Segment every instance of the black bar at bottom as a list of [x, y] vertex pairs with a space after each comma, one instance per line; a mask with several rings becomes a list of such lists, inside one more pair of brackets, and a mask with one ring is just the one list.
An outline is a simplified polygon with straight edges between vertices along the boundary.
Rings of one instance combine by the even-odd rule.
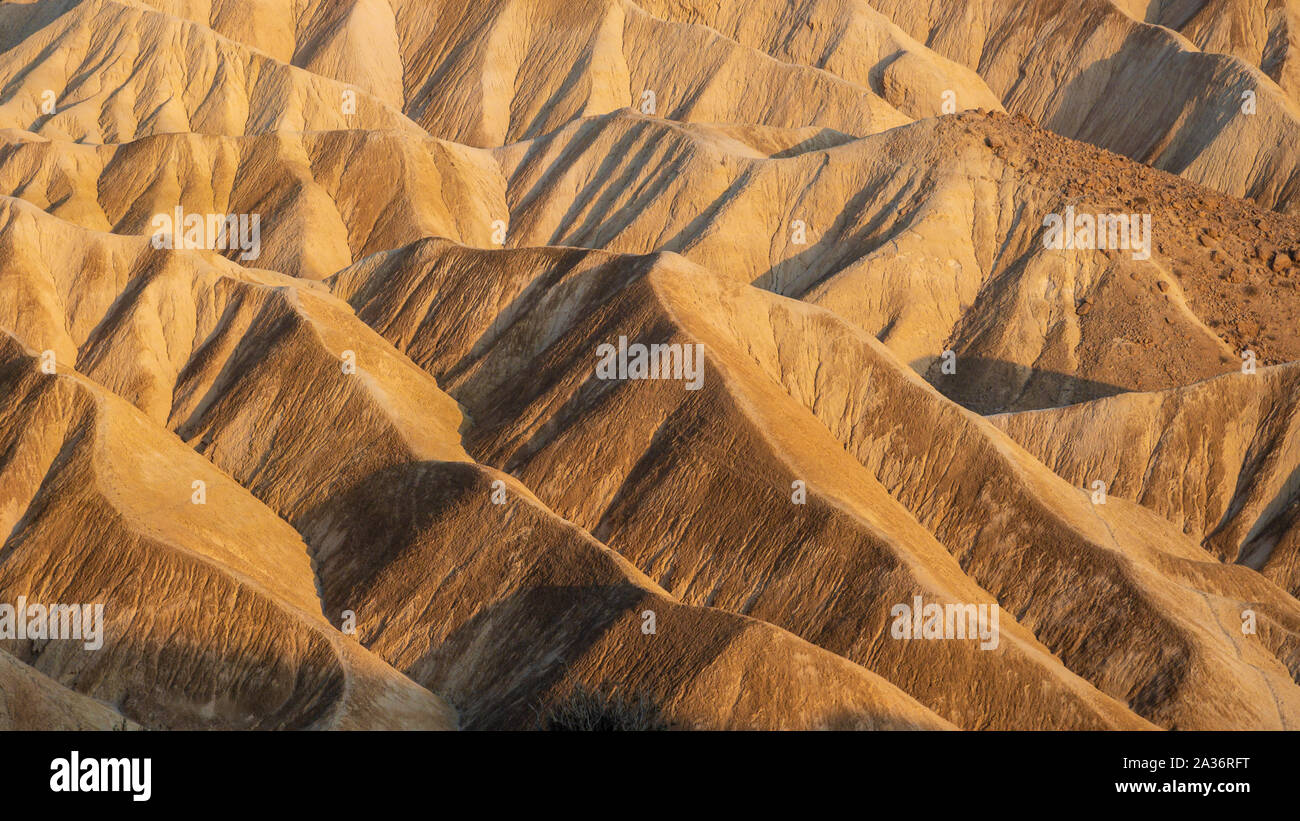
[[[626, 734], [458, 733], [257, 733], [141, 732], [137, 733], [7, 733], [0, 736], [0, 760], [6, 808], [110, 809], [131, 814], [156, 810], [289, 810], [337, 813], [359, 807], [426, 807], [430, 816], [476, 811], [452, 809], [467, 801], [480, 812], [574, 806], [616, 814], [688, 810], [695, 816], [713, 805], [730, 813], [746, 807], [775, 811], [774, 801], [793, 801], [808, 809], [844, 802], [870, 812], [886, 808], [877, 799], [899, 796], [916, 809], [978, 807], [1025, 808], [1199, 804], [1220, 809], [1290, 801], [1293, 793], [1294, 733], [660, 733]], [[148, 799], [143, 800], [146, 758]]]

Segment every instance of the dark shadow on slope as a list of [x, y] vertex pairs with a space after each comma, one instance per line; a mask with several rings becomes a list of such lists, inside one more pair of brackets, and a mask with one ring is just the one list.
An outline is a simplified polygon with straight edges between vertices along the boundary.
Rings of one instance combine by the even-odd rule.
[[[750, 282], [751, 286], [794, 299], [806, 299], [809, 293], [847, 268], [859, 262], [901, 233], [909, 229], [918, 212], [933, 192], [933, 185], [927, 177], [892, 189], [893, 181], [882, 177], [874, 177], [859, 189], [826, 228], [814, 227], [809, 231], [817, 239], [806, 248], [776, 263]], [[875, 210], [869, 220], [861, 223], [863, 212]], [[713, 213], [700, 214], [711, 222], [718, 209], [714, 208]], [[695, 233], [702, 234], [704, 226], [698, 226]]]
[[[312, 565], [323, 589], [323, 609], [333, 621], [346, 608], [359, 613], [359, 640], [418, 683], [456, 706], [464, 729], [525, 729], [536, 725], [538, 707], [600, 673], [622, 680], [632, 692], [653, 694], [661, 704], [678, 681], [662, 672], [649, 644], [642, 655], [606, 659], [595, 669], [575, 667], [608, 637], [612, 647], [629, 646], [608, 631], [626, 628], [640, 635], [639, 613], [650, 592], [632, 583], [599, 544], [544, 509], [523, 500], [511, 489], [506, 504], [492, 503], [494, 472], [472, 463], [414, 462], [390, 467], [360, 478], [294, 522], [311, 546]], [[693, 660], [705, 666], [728, 645], [699, 638]], [[465, 529], [472, 520], [482, 527]]]
[[997, 359], [959, 355], [954, 361], [956, 373], [943, 373], [944, 360], [940, 358], [931, 361], [917, 360], [909, 365], [947, 398], [981, 415], [1059, 407], [1129, 392], [1133, 389], [1068, 374]]
[[[1156, 29], [1144, 29], [1126, 40], [1119, 52], [1095, 62], [1073, 77], [1055, 97], [1057, 104], [1041, 124], [1050, 131], [1100, 147], [1177, 175], [1183, 171], [1218, 137], [1234, 118], [1241, 116], [1241, 87], [1227, 85], [1228, 67], [1212, 56], [1190, 51], [1173, 56], [1174, 47], [1166, 33]], [[1162, 85], [1151, 84], [1153, 56], [1185, 63], [1182, 71], [1161, 71], [1160, 76], [1173, 81]]]
[[770, 159], [785, 159], [816, 151], [826, 150], [855, 141], [861, 138], [829, 128], [822, 128], [817, 134], [790, 147], [770, 155]]
[[[1300, 479], [1300, 466], [1296, 466], [1256, 521], [1241, 545], [1218, 545], [1221, 556], [1231, 547], [1233, 554], [1231, 561], [1259, 571], [1269, 562], [1276, 547], [1294, 528], [1300, 517], [1300, 496], [1294, 489]], [[1283, 436], [1279, 436], [1265, 447], [1251, 450], [1256, 454], [1239, 472], [1237, 484], [1230, 503], [1214, 529], [1206, 535], [1202, 543], [1209, 547], [1214, 538], [1225, 530], [1241, 509], [1256, 478], [1266, 470], [1265, 461], [1284, 448]]]

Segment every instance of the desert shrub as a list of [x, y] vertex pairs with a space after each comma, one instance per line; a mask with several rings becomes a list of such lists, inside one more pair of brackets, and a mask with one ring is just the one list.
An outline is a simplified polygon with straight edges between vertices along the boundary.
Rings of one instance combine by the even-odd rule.
[[670, 725], [653, 702], [642, 694], [627, 698], [615, 692], [605, 693], [578, 685], [564, 696], [553, 701], [539, 716], [539, 728], [549, 731], [573, 731], [596, 732], [625, 731], [660, 731], [670, 729]]

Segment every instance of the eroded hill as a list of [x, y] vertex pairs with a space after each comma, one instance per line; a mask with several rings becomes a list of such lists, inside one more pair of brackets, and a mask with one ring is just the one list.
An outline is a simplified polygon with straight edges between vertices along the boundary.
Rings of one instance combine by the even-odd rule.
[[[1290, 4], [1086, 2], [1068, 13], [1052, 2], [585, 0], [469, 3], [392, 0], [35, 0], [0, 4], [0, 528], [0, 601], [102, 604], [95, 640], [0, 632], [0, 725], [15, 728], [513, 729], [560, 726], [591, 704], [634, 706], [645, 726], [691, 729], [1289, 729], [1300, 726], [1300, 452], [1294, 444], [1300, 226], [1295, 217], [1297, 123]], [[1070, 225], [1070, 244], [1052, 244], [1053, 221]], [[628, 350], [665, 358], [639, 372]]]

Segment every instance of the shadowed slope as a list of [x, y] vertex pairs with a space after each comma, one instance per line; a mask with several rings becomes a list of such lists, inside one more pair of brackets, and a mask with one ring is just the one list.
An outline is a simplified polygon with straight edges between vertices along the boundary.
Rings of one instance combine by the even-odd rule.
[[0, 652], [0, 730], [24, 731], [37, 730], [118, 730], [137, 729], [136, 725], [102, 703], [81, 695], [64, 687], [19, 661], [6, 652]]
[[1300, 505], [1300, 447], [1298, 440], [1296, 399], [1300, 384], [1296, 365], [1288, 364], [1248, 374], [1232, 374], [1172, 391], [1126, 395], [1049, 411], [993, 417], [992, 421], [1067, 480], [1084, 488], [1101, 481], [1109, 495], [1133, 500], [1166, 518], [1218, 559], [1254, 567], [1294, 595], [1300, 595], [1300, 553], [1297, 546], [1296, 513]]
[[[321, 617], [305, 547], [294, 532], [242, 489], [120, 400], [74, 373], [45, 374], [11, 336], [0, 337], [3, 419], [0, 474], [0, 526], [8, 535], [0, 552], [0, 587], [5, 601], [103, 604], [102, 650], [77, 641], [23, 642], [15, 654], [55, 680], [113, 705], [127, 717], [150, 727], [451, 727], [455, 717], [437, 699], [337, 634]], [[193, 503], [197, 491], [205, 494], [204, 504]]]
[[[494, 502], [499, 475], [472, 463], [459, 442], [463, 419], [454, 400], [317, 285], [236, 266], [213, 255], [153, 251], [143, 241], [63, 226], [84, 253], [100, 258], [136, 253], [135, 277], [114, 283], [105, 270], [78, 273], [87, 292], [117, 290], [106, 319], [95, 302], [58, 301], [63, 312], [23, 326], [26, 337], [76, 337], [77, 360], [152, 410], [154, 425], [122, 405], [130, 429], [104, 431], [99, 437], [132, 453], [108, 461], [135, 481], [107, 480], [124, 501], [161, 498], [137, 483], [175, 486], [175, 500], [131, 511], [157, 528], [200, 538], [206, 531], [192, 520], [207, 513], [239, 532], [223, 536], [217, 560], [246, 568], [243, 588], [223, 591], [254, 606], [307, 608], [343, 649], [355, 647], [323, 624], [319, 611], [342, 623], [346, 609], [355, 612], [362, 641], [389, 662], [466, 710], [465, 726], [516, 727], [528, 723], [533, 708], [578, 686], [599, 687], [609, 680], [654, 696], [662, 709], [688, 726], [746, 728], [944, 728], [946, 723], [879, 677], [764, 623], [678, 603], [591, 538], [548, 512], [524, 487], [509, 479], [510, 508]], [[329, 660], [328, 651], [281, 628], [271, 612], [238, 617], [258, 653], [306, 643], [306, 651]], [[63, 511], [95, 509], [94, 499], [74, 495], [73, 488], [97, 486], [80, 472], [40, 491]], [[140, 331], [164, 332], [175, 359], [166, 364], [136, 356]], [[25, 277], [32, 291], [56, 291], [67, 271], [11, 268], [10, 278]], [[14, 241], [37, 222], [55, 230], [53, 218], [13, 202], [26, 217], [9, 221], [4, 235]], [[199, 465], [210, 480], [206, 505], [190, 504], [190, 478]], [[400, 704], [357, 690], [393, 721], [405, 720]], [[50, 542], [25, 532], [28, 562], [49, 556]], [[338, 672], [313, 685], [325, 700], [351, 679]], [[501, 635], [494, 619], [511, 613], [534, 627]], [[157, 423], [165, 421], [223, 472], [184, 448]], [[245, 510], [228, 500], [229, 475], [260, 500], [237, 491]], [[661, 620], [656, 631], [642, 632], [642, 612], [650, 607]], [[259, 722], [290, 721], [267, 707], [252, 711]], [[150, 722], [184, 724], [186, 716], [150, 714]], [[123, 641], [142, 640], [135, 626], [118, 625]], [[295, 703], [292, 720], [323, 720]], [[260, 532], [281, 533], [291, 547], [277, 548]], [[112, 567], [139, 568], [146, 559], [131, 555]], [[583, 602], [566, 630], [555, 630], [576, 602]], [[130, 390], [141, 379], [158, 388], [146, 396]], [[151, 450], [153, 438], [185, 456]], [[271, 591], [265, 603], [251, 595], [260, 583]], [[103, 537], [130, 543], [104, 524]], [[523, 556], [537, 556], [541, 564], [517, 565]], [[205, 669], [201, 681], [227, 681]], [[149, 585], [155, 574], [143, 572], [137, 584]], [[98, 577], [89, 572], [75, 576], [82, 584]], [[217, 659], [233, 675], [239, 664]], [[196, 597], [190, 607], [207, 612]]]
[[[113, 143], [166, 132], [190, 132], [231, 135], [357, 127], [400, 130], [417, 136], [421, 130], [394, 109], [358, 89], [284, 64], [193, 23], [140, 6], [108, 0], [83, 0], [0, 55], [0, 127], [36, 131], [46, 136], [82, 142]], [[345, 105], [345, 92], [352, 93], [354, 114]], [[52, 100], [54, 111], [47, 113], [42, 106]]]
[[[1022, 113], [1055, 132], [1094, 144], [1235, 196], [1248, 196], [1267, 207], [1295, 211], [1300, 190], [1300, 109], [1286, 93], [1251, 64], [1235, 57], [1199, 52], [1191, 43], [1168, 29], [1136, 22], [1108, 0], [1092, 0], [1067, 6], [1048, 0], [1011, 3], [995, 0], [867, 0], [909, 34], [945, 56], [977, 70], [1010, 112]], [[1246, 91], [1255, 97], [1253, 114], [1242, 108]]]

